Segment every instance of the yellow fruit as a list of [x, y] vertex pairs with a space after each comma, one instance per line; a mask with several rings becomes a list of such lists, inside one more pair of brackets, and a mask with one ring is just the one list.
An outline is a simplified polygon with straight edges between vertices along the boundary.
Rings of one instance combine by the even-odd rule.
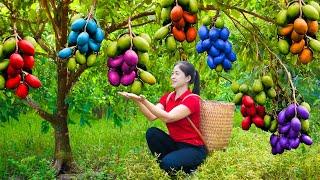
[[297, 18], [294, 22], [294, 29], [297, 33], [302, 35], [306, 34], [308, 30], [308, 26], [305, 20], [301, 18]]
[[311, 50], [308, 48], [304, 48], [303, 50], [299, 55], [299, 62], [301, 62], [303, 64], [309, 64], [307, 63], [311, 62], [312, 58], [313, 58], [313, 54]]

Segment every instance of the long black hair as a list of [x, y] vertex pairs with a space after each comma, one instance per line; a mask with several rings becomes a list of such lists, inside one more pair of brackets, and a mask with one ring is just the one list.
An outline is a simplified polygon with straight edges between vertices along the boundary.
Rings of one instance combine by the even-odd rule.
[[196, 94], [200, 95], [200, 79], [198, 71], [195, 68], [192, 64], [187, 61], [180, 61], [176, 63], [175, 66], [178, 66], [181, 71], [186, 75], [184, 76], [189, 76], [190, 74], [191, 79], [189, 83], [190, 84], [194, 83], [194, 87], [192, 91], [195, 95]]

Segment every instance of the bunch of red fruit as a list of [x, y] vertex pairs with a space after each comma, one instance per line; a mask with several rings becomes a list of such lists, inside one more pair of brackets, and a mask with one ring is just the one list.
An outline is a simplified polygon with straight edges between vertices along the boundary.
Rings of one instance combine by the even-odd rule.
[[34, 59], [35, 50], [33, 44], [26, 40], [18, 40], [18, 44], [17, 42], [18, 47], [15, 47], [15, 51], [10, 55], [8, 55], [9, 59], [9, 63], [6, 70], [5, 86], [8, 90], [9, 89], [15, 90], [15, 94], [20, 98], [22, 99], [26, 98], [29, 92], [29, 87], [36, 88], [37, 88], [41, 87], [41, 83], [39, 79], [35, 76], [31, 74], [32, 70], [33, 69], [35, 60]]
[[242, 122], [242, 129], [245, 130], [249, 130], [250, 127], [253, 122], [258, 128], [264, 129], [264, 118], [266, 114], [265, 109], [265, 107], [261, 105], [257, 105], [255, 104], [253, 99], [251, 96], [245, 95], [242, 99], [241, 112], [244, 118]]

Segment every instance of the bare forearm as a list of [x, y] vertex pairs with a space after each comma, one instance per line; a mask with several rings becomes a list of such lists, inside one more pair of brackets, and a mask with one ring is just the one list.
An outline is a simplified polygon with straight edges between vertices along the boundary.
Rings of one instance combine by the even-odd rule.
[[152, 121], [156, 119], [158, 117], [156, 116], [151, 112], [149, 111], [147, 107], [143, 104], [141, 102], [137, 101], [136, 103], [138, 106], [141, 112], [142, 112], [144, 116], [148, 118], [148, 120]]
[[141, 103], [150, 113], [159, 118], [164, 119], [170, 119], [169, 117], [169, 113], [168, 113], [165, 111], [156, 107], [153, 103], [149, 102], [147, 99], [143, 99], [145, 100], [141, 101]]

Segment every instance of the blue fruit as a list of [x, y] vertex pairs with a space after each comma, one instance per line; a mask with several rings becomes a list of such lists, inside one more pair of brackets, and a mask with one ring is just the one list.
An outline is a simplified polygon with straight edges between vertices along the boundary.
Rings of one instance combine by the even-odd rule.
[[199, 53], [203, 53], [205, 51], [202, 45], [202, 41], [201, 40], [197, 43], [196, 48], [197, 52]]
[[232, 62], [236, 61], [236, 57], [237, 58], [235, 53], [234, 52], [230, 52], [232, 53], [226, 54], [226, 57]]
[[89, 39], [89, 47], [92, 51], [97, 52], [99, 52], [100, 48], [101, 44], [100, 46], [100, 43], [95, 42], [93, 39]]
[[84, 32], [80, 33], [77, 39], [77, 44], [78, 46], [82, 46], [88, 43], [89, 41], [89, 34], [87, 32]]
[[79, 33], [74, 31], [72, 31], [69, 33], [68, 40], [69, 45], [74, 46], [72, 45], [76, 45], [77, 41], [77, 36], [78, 38]]
[[72, 49], [70, 48], [65, 48], [61, 50], [58, 52], [58, 57], [62, 59], [64, 59], [69, 58], [72, 54]]
[[86, 25], [86, 29], [90, 34], [95, 35], [95, 34], [97, 31], [97, 26], [96, 22], [92, 19], [91, 18], [88, 22], [87, 27]]
[[78, 46], [78, 48], [81, 54], [86, 54], [89, 50], [89, 48], [88, 43], [81, 46]]
[[198, 32], [200, 39], [203, 40], [208, 39], [209, 35], [209, 31], [207, 27], [203, 25], [199, 28]]
[[224, 41], [228, 40], [230, 32], [229, 32], [228, 28], [225, 27], [221, 29], [220, 34], [220, 39], [224, 40]]
[[202, 41], [202, 46], [205, 51], [209, 50], [211, 46], [211, 42], [210, 39], [204, 39], [206, 40]]
[[96, 42], [101, 43], [103, 40], [105, 35], [102, 29], [101, 28], [97, 28], [97, 32], [95, 33], [94, 38]]
[[224, 59], [223, 63], [222, 64], [223, 68], [227, 71], [231, 69], [232, 65], [232, 64], [228, 59]]
[[220, 55], [216, 57], [212, 60], [215, 62], [213, 63], [217, 65], [222, 63], [225, 58], [225, 55], [224, 54], [220, 54]]
[[219, 55], [220, 53], [220, 51], [213, 46], [212, 45], [208, 53], [210, 56], [215, 57]]
[[223, 40], [219, 39], [215, 41], [214, 44], [215, 48], [219, 49], [217, 50], [222, 50], [223, 51], [225, 47], [225, 42]]
[[224, 50], [225, 54], [227, 54], [231, 53], [232, 49], [232, 46], [230, 42], [226, 41], [225, 43], [225, 47]]
[[215, 64], [213, 58], [209, 55], [207, 58], [207, 64], [210, 68], [211, 69], [217, 68], [215, 67], [218, 65]]
[[78, 32], [82, 30], [84, 27], [86, 23], [86, 22], [87, 21], [82, 18], [76, 20], [72, 23], [71, 28], [71, 30], [74, 31]]
[[219, 34], [220, 34], [218, 29], [214, 27], [213, 26], [209, 32], [209, 37], [211, 41], [215, 41], [219, 38]]

